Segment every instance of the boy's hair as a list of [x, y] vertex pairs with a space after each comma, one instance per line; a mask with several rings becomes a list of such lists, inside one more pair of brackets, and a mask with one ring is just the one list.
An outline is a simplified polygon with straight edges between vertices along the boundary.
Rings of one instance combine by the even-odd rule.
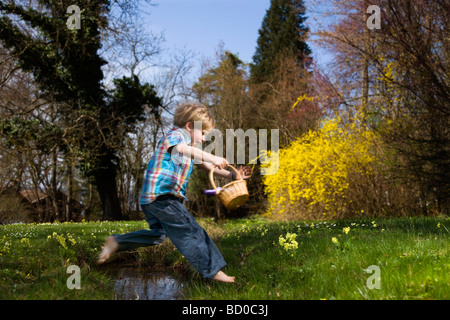
[[214, 121], [207, 107], [202, 104], [193, 102], [188, 102], [179, 105], [175, 111], [173, 124], [178, 127], [183, 127], [186, 123], [191, 122], [192, 124], [196, 121], [202, 121], [202, 130], [210, 130], [214, 128]]

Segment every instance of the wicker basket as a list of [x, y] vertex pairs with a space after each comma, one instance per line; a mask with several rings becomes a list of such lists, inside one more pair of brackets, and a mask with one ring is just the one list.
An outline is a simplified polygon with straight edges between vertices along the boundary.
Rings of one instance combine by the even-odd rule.
[[[216, 191], [216, 195], [223, 204], [227, 209], [234, 209], [240, 206], [246, 202], [249, 198], [249, 194], [247, 188], [247, 183], [245, 180], [241, 179], [233, 181], [225, 185], [219, 190], [216, 186], [213, 179], [214, 167], [211, 170], [209, 175], [212, 186]], [[238, 172], [233, 166], [229, 165], [234, 171], [238, 174]]]

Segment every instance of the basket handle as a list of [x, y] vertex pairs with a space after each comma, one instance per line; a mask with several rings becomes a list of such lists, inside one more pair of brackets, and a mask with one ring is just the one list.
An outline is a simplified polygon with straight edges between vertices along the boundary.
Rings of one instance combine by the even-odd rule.
[[[214, 164], [210, 171], [209, 176], [212, 187], [216, 190], [216, 193], [217, 195], [219, 191], [218, 191], [213, 178], [214, 170], [216, 167]], [[239, 172], [232, 166], [230, 165], [228, 165], [226, 166], [232, 168], [235, 172], [236, 174], [240, 176]], [[238, 180], [243, 180], [241, 176], [241, 179], [235, 179]]]

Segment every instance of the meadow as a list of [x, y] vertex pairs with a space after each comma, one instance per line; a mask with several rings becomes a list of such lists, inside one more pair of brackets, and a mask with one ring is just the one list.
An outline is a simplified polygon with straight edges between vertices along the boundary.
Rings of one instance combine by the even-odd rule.
[[[108, 235], [136, 230], [146, 227], [145, 221], [60, 223], [48, 224], [17, 224], [0, 226], [0, 299], [89, 300], [107, 300], [114, 299], [113, 287], [115, 279], [108, 271], [108, 266], [126, 263], [148, 268], [169, 268], [184, 275], [186, 281], [183, 290], [183, 299], [222, 299], [339, 300], [348, 299], [352, 300], [385, 299], [395, 300], [418, 299], [450, 299], [450, 219], [446, 217], [432, 217], [360, 219], [329, 221], [301, 221], [275, 222], [259, 217], [249, 219], [228, 220], [217, 222], [211, 219], [199, 219], [199, 223], [204, 227], [215, 241], [228, 263], [226, 270], [228, 274], [236, 276], [237, 282], [233, 285], [206, 281], [200, 278], [169, 241], [159, 246], [139, 249], [129, 253], [120, 253], [104, 266], [98, 267], [95, 262], [102, 243]], [[67, 282], [69, 275], [66, 269], [71, 265], [79, 266], [81, 273], [80, 289], [68, 289]]]

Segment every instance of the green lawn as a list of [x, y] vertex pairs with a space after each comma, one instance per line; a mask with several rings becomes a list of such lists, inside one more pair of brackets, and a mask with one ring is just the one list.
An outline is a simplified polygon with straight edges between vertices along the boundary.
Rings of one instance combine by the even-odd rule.
[[[84, 222], [82, 223], [29, 224], [4, 225], [0, 226], [0, 299], [114, 299], [113, 288], [114, 280], [103, 270], [96, 267], [95, 262], [101, 246], [107, 236], [111, 234], [124, 232], [145, 226], [144, 222]], [[67, 281], [71, 274], [66, 272], [69, 265], [76, 265], [80, 267], [81, 289], [68, 289]]]
[[[227, 274], [236, 276], [236, 284], [211, 283], [203, 280], [195, 273], [190, 273], [184, 289], [185, 299], [398, 299], [450, 299], [450, 218], [437, 218], [408, 218], [314, 222], [308, 221], [286, 222], [271, 222], [261, 218], [234, 220], [216, 223], [210, 219], [203, 219], [199, 221], [214, 239], [228, 263]], [[114, 277], [103, 268], [95, 267], [95, 261], [104, 239], [110, 234], [126, 232], [146, 227], [143, 221], [126, 222], [94, 222], [47, 224], [24, 224], [0, 226], [0, 299], [113, 299]], [[163, 265], [181, 267], [183, 271], [192, 270], [170, 242], [166, 241], [164, 245], [140, 249], [133, 253], [123, 253], [112, 259], [111, 265], [119, 264], [126, 260], [150, 268]], [[69, 265], [78, 265], [81, 271], [81, 289], [67, 289], [67, 280], [71, 274], [66, 273]]]
[[[237, 276], [238, 282], [235, 286], [225, 286], [221, 284], [203, 285], [201, 281], [195, 282], [189, 287], [191, 297], [195, 299], [209, 298], [214, 299], [450, 299], [450, 219], [439, 219], [415, 218], [411, 219], [386, 219], [327, 222], [304, 222], [248, 224], [240, 227], [221, 240], [220, 247], [229, 262], [228, 274]], [[287, 233], [294, 234], [299, 248], [286, 249], [280, 245], [279, 236], [286, 238]], [[379, 271], [379, 289], [373, 287], [375, 280], [375, 273], [366, 271], [370, 265]]]

